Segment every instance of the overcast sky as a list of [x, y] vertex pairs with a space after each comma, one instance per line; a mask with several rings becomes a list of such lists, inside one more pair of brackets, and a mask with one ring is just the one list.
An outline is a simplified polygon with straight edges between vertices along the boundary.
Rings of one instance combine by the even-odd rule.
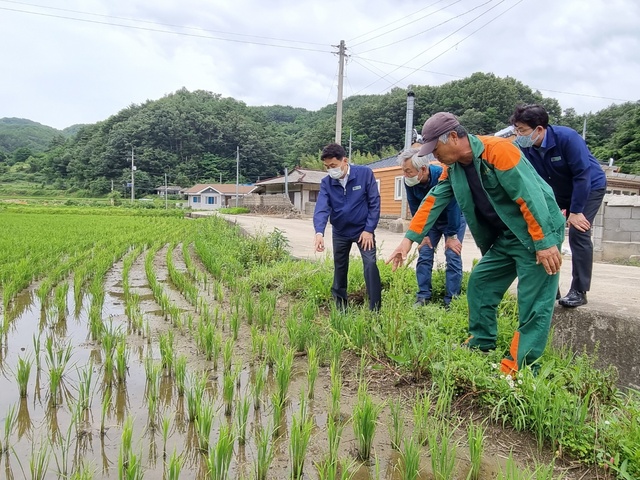
[[546, 96], [557, 98], [563, 108], [574, 108], [580, 113], [599, 110], [611, 104], [640, 99], [640, 0], [631, 0], [373, 0], [230, 0], [33, 0], [34, 3], [0, 0], [0, 117], [23, 117], [60, 129], [76, 124], [101, 121], [130, 105], [157, 99], [180, 88], [207, 90], [244, 101], [247, 105], [290, 105], [315, 110], [336, 101], [338, 64], [335, 45], [344, 39], [349, 57], [345, 71], [344, 95], [385, 93], [394, 87], [406, 88], [410, 84], [437, 85], [481, 71], [515, 78]]

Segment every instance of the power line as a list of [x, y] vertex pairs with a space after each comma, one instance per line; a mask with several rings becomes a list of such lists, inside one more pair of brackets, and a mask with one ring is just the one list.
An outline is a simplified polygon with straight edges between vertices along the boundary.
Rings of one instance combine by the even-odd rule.
[[[426, 49], [416, 55], [404, 63], [403, 65], [396, 68], [386, 75], [390, 75], [396, 71], [403, 66], [411, 62], [416, 58], [423, 55], [427, 52], [452, 36], [490, 11], [498, 6], [506, 0], [501, 0], [498, 4], [491, 7], [454, 31]], [[366, 89], [376, 84], [380, 80], [378, 79], [368, 85], [359, 91], [367, 90]], [[399, 80], [396, 84], [405, 79], [410, 74]], [[440, 55], [431, 60], [432, 61], [440, 56]]]
[[253, 41], [233, 39], [181, 32], [129, 25], [73, 17], [22, 10], [4, 7], [0, 7], [0, 10], [10, 11], [46, 17], [77, 21], [86, 23], [113, 26], [132, 29], [140, 31], [144, 31], [182, 36], [194, 38], [201, 38], [211, 40], [217, 40], [235, 43], [256, 45], [304, 51], [318, 52], [323, 53], [331, 53], [327, 50], [324, 50], [284, 45], [273, 44]]
[[388, 47], [394, 45], [421, 35], [437, 28], [438, 27], [462, 17], [467, 14], [492, 2], [494, 0], [488, 0], [486, 2], [476, 6], [471, 9], [456, 16], [450, 18], [425, 30], [396, 41], [392, 42], [388, 44], [372, 48], [368, 50], [363, 51], [362, 53], [366, 53]]
[[[426, 18], [454, 5], [461, 2], [463, 0], [457, 0], [452, 3], [443, 7], [418, 18], [414, 18], [410, 21], [390, 30], [379, 34], [369, 39], [354, 44], [354, 46], [358, 46], [376, 39], [393, 32], [406, 27], [412, 24], [423, 20]], [[409, 17], [415, 17], [415, 14], [401, 18], [403, 19]], [[433, 5], [433, 4], [420, 10], [421, 11], [426, 9]], [[392, 23], [387, 25], [387, 26], [392, 24], [397, 22], [392, 22]]]
[[161, 26], [178, 28], [186, 30], [193, 30], [211, 33], [240, 36], [241, 37], [257, 38], [261, 39], [311, 45], [322, 46], [326, 46], [326, 44], [296, 40], [262, 36], [206, 29], [199, 27], [195, 27], [157, 22], [126, 17], [115, 16], [55, 7], [46, 6], [11, 0], [0, 0], [0, 2], [8, 3], [46, 9], [104, 18], [108, 18]]

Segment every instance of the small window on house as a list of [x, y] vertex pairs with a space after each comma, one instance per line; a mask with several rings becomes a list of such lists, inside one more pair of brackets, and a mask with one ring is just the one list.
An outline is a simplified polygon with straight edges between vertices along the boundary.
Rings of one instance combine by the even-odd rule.
[[317, 202], [318, 194], [320, 192], [316, 191], [310, 191], [309, 194], [309, 202]]
[[396, 176], [395, 179], [394, 200], [402, 200], [402, 190], [404, 187], [404, 177], [402, 176]]
[[208, 205], [212, 205], [216, 203], [216, 198], [214, 197], [207, 197], [207, 203]]
[[193, 199], [193, 203], [200, 203], [200, 197], [196, 196], [194, 196]]

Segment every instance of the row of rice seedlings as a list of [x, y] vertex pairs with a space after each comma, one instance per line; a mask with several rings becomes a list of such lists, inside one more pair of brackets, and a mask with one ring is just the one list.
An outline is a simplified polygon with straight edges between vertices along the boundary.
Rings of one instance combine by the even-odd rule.
[[251, 400], [249, 396], [245, 395], [240, 398], [237, 405], [235, 418], [236, 420], [236, 434], [238, 441], [238, 445], [246, 445], [246, 435], [248, 423], [248, 417], [251, 405]]
[[265, 336], [259, 332], [258, 328], [254, 325], [252, 325], [250, 330], [251, 334], [251, 362], [254, 363], [261, 360], [264, 356], [265, 342]]
[[62, 319], [66, 318], [67, 312], [67, 297], [69, 290], [69, 283], [65, 281], [57, 285], [54, 292], [55, 301], [55, 305], [57, 310], [58, 318]]
[[267, 365], [261, 362], [254, 374], [252, 389], [254, 410], [260, 410], [262, 402], [261, 397], [266, 384], [267, 376]]
[[420, 463], [421, 443], [412, 436], [404, 440], [401, 453], [401, 476], [402, 480], [417, 480], [421, 471]]
[[196, 267], [190, 253], [189, 248], [189, 242], [182, 242], [181, 249], [182, 254], [185, 265], [188, 273], [191, 277], [193, 281], [202, 283], [203, 288], [206, 292], [207, 288], [207, 276]]
[[196, 343], [199, 349], [205, 356], [208, 361], [212, 361], [214, 370], [218, 370], [218, 363], [220, 354], [222, 347], [222, 337], [214, 325], [202, 319], [201, 320], [198, 325], [196, 337]]
[[328, 415], [336, 421], [340, 421], [340, 403], [342, 388], [342, 377], [340, 367], [338, 362], [332, 361], [330, 368], [330, 402]]
[[185, 354], [180, 354], [175, 361], [175, 381], [177, 393], [180, 397], [184, 396], [186, 384], [186, 374], [187, 358]]
[[230, 337], [224, 344], [222, 355], [223, 357], [223, 371], [228, 373], [231, 369], [233, 357], [234, 345], [233, 341]]
[[401, 447], [404, 436], [404, 426], [403, 407], [401, 401], [397, 398], [389, 401], [390, 413], [391, 421], [388, 428], [392, 449], [399, 451]]
[[319, 370], [319, 360], [317, 348], [313, 345], [308, 348], [307, 353], [308, 368], [307, 373], [307, 380], [308, 398], [313, 400], [314, 396], [315, 384], [318, 376]]
[[383, 406], [375, 404], [368, 392], [366, 383], [361, 382], [358, 389], [357, 400], [357, 404], [355, 405], [352, 418], [354, 434], [358, 448], [358, 457], [362, 460], [368, 460], [370, 457], [371, 448], [377, 425], [378, 420], [378, 416]]
[[165, 333], [159, 335], [159, 347], [162, 367], [164, 368], [169, 376], [172, 376], [173, 372], [175, 355], [174, 346], [174, 335], [172, 330], [169, 330]]
[[[148, 361], [145, 367], [149, 369], [146, 373], [147, 377], [146, 392], [148, 415], [148, 425], [150, 430], [154, 431], [156, 427], [156, 419], [158, 411], [158, 406], [160, 390], [160, 378], [162, 374], [162, 366], [152, 361]], [[150, 363], [149, 367], [146, 366]]]
[[299, 480], [303, 474], [304, 463], [313, 427], [313, 423], [307, 414], [306, 394], [303, 389], [300, 398], [300, 408], [298, 414], [294, 414], [292, 418], [292, 424], [290, 432], [290, 441], [289, 450], [291, 462], [291, 480]]
[[425, 390], [421, 392], [417, 392], [413, 409], [413, 421], [414, 425], [413, 436], [419, 444], [423, 446], [427, 444], [428, 435], [430, 423], [429, 422], [431, 406], [432, 402], [431, 397], [431, 393], [427, 393]]
[[198, 287], [191, 281], [193, 280], [176, 269], [173, 259], [173, 252], [175, 248], [175, 244], [171, 244], [167, 250], [166, 260], [169, 276], [172, 282], [176, 287], [189, 302], [192, 305], [197, 308], [198, 304]]
[[207, 379], [205, 375], [196, 376], [192, 374], [190, 377], [190, 387], [186, 392], [188, 420], [194, 423], [198, 416], [200, 405], [203, 399], [206, 387]]
[[283, 404], [287, 401], [289, 387], [291, 382], [293, 368], [294, 352], [291, 348], [282, 348], [277, 351], [279, 357], [275, 359], [275, 372], [274, 372], [276, 383], [276, 392], [279, 402]]
[[480, 470], [482, 458], [484, 451], [484, 444], [486, 428], [484, 423], [477, 424], [472, 421], [470, 421], [467, 427], [467, 438], [469, 447], [470, 461], [471, 466], [467, 478], [470, 480], [478, 480], [480, 477]]
[[225, 416], [231, 416], [232, 412], [235, 389], [236, 376], [233, 372], [225, 370], [223, 374], [223, 385], [222, 394], [224, 406], [224, 412]]

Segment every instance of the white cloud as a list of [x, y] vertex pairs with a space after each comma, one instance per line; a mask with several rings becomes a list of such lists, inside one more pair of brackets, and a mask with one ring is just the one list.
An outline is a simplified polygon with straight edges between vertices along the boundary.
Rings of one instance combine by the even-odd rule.
[[[58, 128], [103, 120], [128, 105], [159, 97], [183, 87], [211, 91], [255, 105], [286, 104], [313, 109], [335, 102], [337, 57], [330, 53], [341, 39], [347, 40], [348, 53], [353, 55], [347, 66], [344, 94], [381, 93], [395, 85], [403, 88], [410, 84], [439, 84], [480, 71], [514, 77], [547, 96], [556, 97], [563, 108], [573, 107], [579, 112], [596, 111], [615, 102], [611, 99], [638, 100], [637, 81], [640, 76], [640, 28], [640, 4], [633, 0], [596, 0], [586, 3], [575, 0], [524, 2], [492, 0], [419, 2], [415, 0], [374, 0], [309, 2], [239, 0], [232, 2], [198, 0], [143, 2], [136, 0], [50, 0], [47, 8], [0, 0], [0, 42], [6, 46], [0, 52], [0, 116], [24, 117]], [[377, 62], [422, 68], [434, 73], [412, 71]], [[493, 21], [489, 20], [513, 5], [512, 9]], [[298, 49], [278, 48], [259, 44], [284, 45]], [[479, 14], [493, 5], [494, 9], [479, 18]], [[367, 50], [393, 43], [390, 47]]]

